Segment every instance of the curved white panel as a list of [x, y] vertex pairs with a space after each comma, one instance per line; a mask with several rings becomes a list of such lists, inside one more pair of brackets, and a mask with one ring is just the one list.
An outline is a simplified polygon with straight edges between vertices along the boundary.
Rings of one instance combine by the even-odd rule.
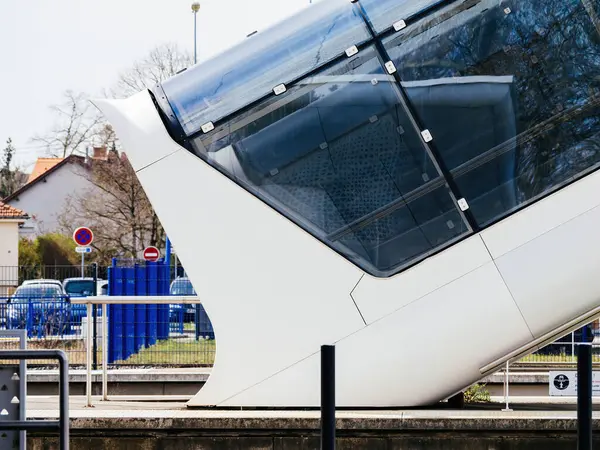
[[[138, 176], [202, 301], [213, 324], [217, 340], [217, 354], [215, 366], [208, 382], [191, 405], [215, 405], [310, 355], [321, 344], [335, 341], [364, 327], [364, 323], [350, 296], [351, 291], [362, 276], [361, 271], [252, 195], [248, 193], [197, 157], [175, 144], [167, 134], [146, 132], [146, 127], [139, 127], [139, 123], [147, 124], [148, 129], [159, 129], [163, 126], [154, 107], [148, 107], [148, 99], [140, 94], [126, 103], [115, 102], [100, 104], [100, 109], [109, 111], [109, 117], [119, 136], [126, 136], [122, 144], [133, 160], [141, 161], [145, 152], [155, 155], [154, 147], [170, 154], [137, 172]], [[126, 107], [121, 115], [121, 104]]]
[[353, 297], [368, 324], [388, 314], [401, 308], [491, 261], [491, 257], [479, 236], [473, 236], [405, 271], [389, 279], [379, 279], [366, 274], [353, 292]]
[[[532, 340], [533, 338], [494, 264], [490, 262], [400, 310], [336, 343], [336, 402], [341, 407], [358, 407], [414, 406], [435, 402], [456, 392], [481, 378], [480, 367]], [[287, 405], [318, 406], [320, 401], [319, 375], [320, 357], [316, 352], [312, 357], [223, 403], [222, 406], [283, 406]]]
[[212, 320], [218, 340], [217, 360], [210, 380], [190, 405], [255, 406], [317, 406], [319, 401], [319, 349], [322, 344], [337, 343], [338, 401], [339, 406], [411, 406], [436, 401], [478, 380], [480, 368], [600, 303], [600, 260], [598, 231], [600, 223], [600, 174], [594, 174], [508, 218], [478, 236], [474, 236], [389, 279], [374, 279], [173, 141], [166, 132], [147, 91], [126, 100], [96, 102], [115, 127], [145, 189]]
[[[498, 267], [521, 310], [534, 335], [538, 337], [544, 334], [600, 304], [600, 207], [596, 207], [510, 252], [497, 260]], [[547, 199], [548, 205], [558, 208], [565, 199], [557, 195]], [[597, 198], [600, 190], [594, 191]]]
[[148, 91], [142, 91], [125, 100], [116, 100], [96, 99], [92, 102], [99, 108], [116, 130], [119, 138], [135, 171], [137, 171], [182, 148], [171, 139], [160, 119]]
[[595, 172], [557, 192], [485, 230], [481, 234], [494, 259], [498, 258], [524, 244], [599, 205], [600, 205], [600, 172]]

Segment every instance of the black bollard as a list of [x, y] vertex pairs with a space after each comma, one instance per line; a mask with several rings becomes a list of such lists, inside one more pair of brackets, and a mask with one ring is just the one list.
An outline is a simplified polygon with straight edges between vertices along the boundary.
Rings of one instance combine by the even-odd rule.
[[[98, 307], [95, 303], [92, 307], [93, 311], [92, 310], [93, 322], [92, 324], [93, 328], [93, 351], [93, 370], [97, 370], [98, 366], [98, 359], [97, 336], [97, 325]], [[92, 263], [93, 271], [93, 296], [97, 296], [98, 269], [98, 263]], [[90, 318], [87, 319], [90, 320]]]
[[335, 450], [335, 411], [336, 407], [335, 402], [335, 346], [325, 345], [321, 347], [321, 450]]
[[578, 450], [592, 450], [592, 345], [589, 343], [582, 343], [578, 345], [577, 358], [577, 407], [578, 429]]

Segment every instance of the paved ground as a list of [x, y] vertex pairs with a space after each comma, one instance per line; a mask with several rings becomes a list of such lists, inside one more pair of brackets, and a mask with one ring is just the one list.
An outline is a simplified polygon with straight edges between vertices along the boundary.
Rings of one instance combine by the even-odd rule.
[[[109, 382], [140, 382], [144, 381], [161, 382], [203, 382], [207, 380], [211, 372], [211, 367], [204, 368], [181, 368], [161, 369], [147, 368], [125, 369], [109, 370], [107, 373]], [[29, 382], [58, 382], [59, 370], [33, 369], [29, 368], [27, 377]], [[77, 370], [69, 370], [69, 378], [70, 382], [85, 382], [86, 376], [86, 370], [75, 369]], [[101, 381], [102, 370], [92, 371], [93, 381], [96, 382]]]
[[[301, 410], [236, 410], [214, 409], [190, 409], [186, 407], [185, 402], [177, 401], [158, 402], [154, 401], [124, 401], [120, 400], [105, 402], [95, 397], [92, 408], [85, 407], [85, 397], [73, 396], [70, 399], [70, 417], [75, 418], [100, 417], [129, 417], [133, 418], [140, 417], [240, 418], [244, 417], [283, 418], [319, 418], [319, 411]], [[355, 411], [341, 410], [337, 412], [338, 417], [343, 418], [363, 417], [368, 418], [383, 417], [388, 418], [399, 417], [456, 418], [454, 419], [491, 417], [502, 418], [575, 418], [575, 398], [528, 397], [530, 398], [519, 398], [519, 403], [510, 404], [514, 411], [502, 411], [504, 404], [500, 403], [473, 406], [458, 410], [450, 408], [441, 404], [439, 408], [391, 410], [367, 410]], [[27, 399], [28, 418], [51, 418], [58, 417], [58, 396], [34, 396]], [[595, 398], [596, 410], [593, 417], [600, 419], [600, 398]], [[500, 400], [493, 397], [494, 401]]]

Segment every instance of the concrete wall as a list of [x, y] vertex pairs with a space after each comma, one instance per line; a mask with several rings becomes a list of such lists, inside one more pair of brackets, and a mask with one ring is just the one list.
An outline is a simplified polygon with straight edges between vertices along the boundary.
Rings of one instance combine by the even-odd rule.
[[19, 225], [19, 221], [0, 220], [0, 296], [8, 295], [9, 288], [18, 286], [18, 272], [17, 267], [19, 262], [18, 257]]
[[83, 176], [86, 169], [76, 163], [68, 163], [50, 174], [44, 176], [45, 180], [37, 182], [17, 197], [8, 203], [12, 206], [26, 211], [31, 218], [27, 221], [21, 229], [21, 236], [33, 238], [41, 234], [57, 231], [59, 226], [58, 218], [62, 213], [69, 198], [75, 194], [93, 190], [94, 186]]
[[[320, 450], [320, 439], [317, 432], [305, 433], [283, 430], [274, 436], [246, 433], [226, 437], [223, 432], [207, 430], [191, 430], [185, 426], [168, 434], [159, 429], [142, 432], [135, 430], [73, 430], [70, 441], [71, 449], [76, 450], [250, 450]], [[352, 436], [342, 432], [336, 440], [337, 449], [343, 450], [537, 450], [571, 450], [577, 447], [575, 432], [565, 433], [548, 432], [534, 433], [521, 432], [513, 433], [502, 430], [490, 433], [475, 430], [471, 432], [454, 433], [440, 432], [409, 432], [383, 433], [373, 430]], [[27, 448], [33, 450], [44, 450], [58, 448], [58, 438], [28, 435]], [[600, 444], [600, 438], [594, 435], [594, 446]]]

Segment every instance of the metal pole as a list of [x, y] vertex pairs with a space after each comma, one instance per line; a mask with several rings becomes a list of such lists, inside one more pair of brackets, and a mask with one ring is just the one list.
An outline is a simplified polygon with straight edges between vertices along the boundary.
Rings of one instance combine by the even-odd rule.
[[506, 408], [501, 411], [509, 412], [513, 410], [509, 408], [509, 361], [506, 362], [505, 371], [505, 407]]
[[198, 63], [197, 62], [197, 11], [194, 11], [194, 64]]
[[86, 387], [87, 407], [92, 407], [92, 344], [92, 325], [90, 320], [91, 316], [92, 304], [88, 302], [86, 306], [87, 310], [87, 342], [86, 349], [87, 353], [86, 358]]
[[84, 255], [85, 255], [82, 251], [81, 258], [81, 278], [84, 278]]
[[170, 274], [171, 256], [171, 243], [167, 235], [166, 239], [165, 256], [165, 257], [164, 261], [166, 266], [169, 268], [169, 272]]
[[578, 450], [592, 450], [592, 345], [586, 342], [579, 344], [578, 349], [577, 372], [577, 407], [578, 429]]
[[[97, 326], [98, 310], [98, 306], [95, 304], [92, 306], [93, 310], [93, 370], [98, 370], [98, 357]], [[95, 298], [97, 295], [98, 267], [98, 263], [93, 263], [92, 267], [93, 269], [93, 294]]]
[[60, 406], [59, 404], [60, 443], [60, 450], [69, 450], [69, 394], [68, 371], [68, 361], [66, 356], [62, 351], [57, 351], [56, 357], [57, 356], [59, 363], [59, 398]]
[[335, 348], [336, 347], [325, 345], [321, 347], [321, 450], [335, 450], [335, 438], [336, 434], [335, 429]]
[[108, 340], [107, 336], [108, 334], [108, 306], [107, 304], [103, 306], [102, 337], [102, 363], [103, 367], [102, 374], [102, 396], [104, 401], [108, 401], [107, 378], [107, 374], [108, 348], [107, 350]]

